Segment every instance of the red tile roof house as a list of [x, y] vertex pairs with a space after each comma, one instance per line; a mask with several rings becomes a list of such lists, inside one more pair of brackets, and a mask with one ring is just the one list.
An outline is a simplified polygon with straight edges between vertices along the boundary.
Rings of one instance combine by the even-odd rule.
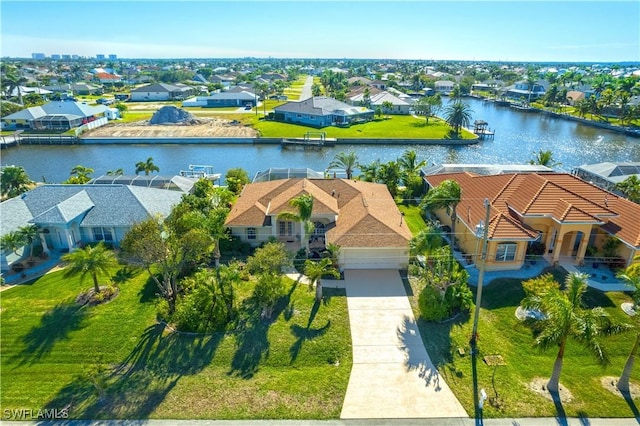
[[278, 215], [283, 212], [297, 212], [289, 204], [289, 200], [304, 194], [312, 194], [314, 199], [311, 221], [315, 223], [314, 234], [310, 236], [310, 249], [322, 250], [325, 245], [331, 243], [340, 246], [339, 264], [342, 269], [399, 269], [407, 267], [409, 259], [408, 243], [412, 235], [385, 185], [375, 183], [337, 179], [319, 179], [294, 178], [247, 184], [229, 214], [226, 224], [234, 235], [256, 246], [274, 236], [291, 250], [297, 250], [302, 246], [300, 223], [279, 220]]
[[[545, 244], [545, 258], [553, 263], [570, 258], [576, 265], [584, 262], [588, 246], [598, 248], [599, 257], [603, 255], [603, 244], [612, 237], [621, 241], [614, 254], [622, 264], [629, 265], [640, 252], [640, 205], [634, 203], [571, 175], [558, 173], [530, 174], [476, 175], [467, 172], [424, 176], [429, 189], [448, 179], [458, 182], [461, 188], [461, 200], [456, 209], [457, 219], [456, 230], [459, 247], [470, 261], [480, 258], [482, 233], [476, 233], [477, 226], [485, 217], [484, 199], [488, 197], [490, 204], [490, 218], [488, 230], [488, 246], [486, 260], [486, 270], [512, 270], [519, 269], [524, 265], [527, 247], [536, 240]], [[451, 221], [445, 209], [435, 213], [443, 225], [451, 226]]]

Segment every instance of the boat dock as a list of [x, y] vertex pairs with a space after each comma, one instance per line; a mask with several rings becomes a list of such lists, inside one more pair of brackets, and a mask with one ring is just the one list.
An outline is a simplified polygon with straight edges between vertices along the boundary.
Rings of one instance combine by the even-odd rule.
[[326, 132], [307, 132], [303, 138], [283, 138], [281, 141], [282, 148], [289, 148], [318, 149], [327, 146], [335, 146], [337, 140], [333, 138], [326, 138]]
[[480, 140], [488, 139], [489, 138], [494, 138], [495, 132], [488, 128], [488, 123], [483, 120], [476, 120], [474, 123], [473, 133], [477, 135]]

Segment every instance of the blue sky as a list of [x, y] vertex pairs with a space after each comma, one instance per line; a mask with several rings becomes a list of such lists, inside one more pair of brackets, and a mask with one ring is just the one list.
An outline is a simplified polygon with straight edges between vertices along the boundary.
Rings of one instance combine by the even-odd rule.
[[116, 54], [121, 58], [270, 57], [323, 58], [455, 59], [464, 60], [594, 62], [640, 61], [640, 1], [563, 1], [557, 2], [487, 1], [393, 1], [298, 1], [294, 2], [276, 1], [192, 1], [45, 1], [41, 2], [0, 0], [1, 30], [0, 57], [30, 57], [33, 52], [52, 54], [75, 54], [94, 57], [97, 53]]

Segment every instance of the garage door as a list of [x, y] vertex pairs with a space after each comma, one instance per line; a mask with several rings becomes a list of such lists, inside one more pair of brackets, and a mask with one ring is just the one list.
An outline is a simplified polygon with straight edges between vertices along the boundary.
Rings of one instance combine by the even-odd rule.
[[345, 248], [340, 248], [340, 264], [343, 269], [398, 269], [405, 268], [408, 263], [408, 252], [404, 249], [395, 249]]

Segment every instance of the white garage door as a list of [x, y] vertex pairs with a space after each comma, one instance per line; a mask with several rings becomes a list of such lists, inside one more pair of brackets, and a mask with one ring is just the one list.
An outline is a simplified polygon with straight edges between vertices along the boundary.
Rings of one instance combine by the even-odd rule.
[[340, 264], [343, 269], [398, 269], [405, 268], [408, 263], [408, 253], [406, 249], [387, 249], [355, 248], [343, 248], [340, 249]]

